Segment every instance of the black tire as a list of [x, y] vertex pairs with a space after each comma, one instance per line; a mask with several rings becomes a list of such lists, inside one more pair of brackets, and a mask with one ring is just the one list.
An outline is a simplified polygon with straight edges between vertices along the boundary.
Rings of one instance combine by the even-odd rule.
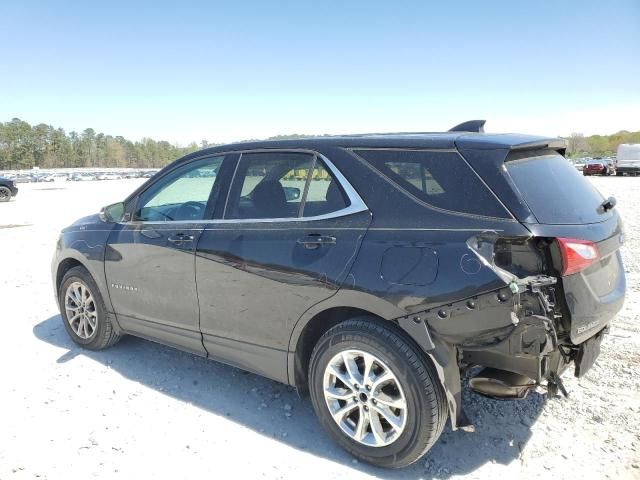
[[616, 176], [623, 176], [623, 172], [616, 172]]
[[[101, 350], [109, 347], [115, 344], [121, 338], [114, 327], [111, 316], [106, 309], [103, 298], [99, 289], [93, 278], [84, 267], [78, 266], [68, 270], [62, 279], [58, 293], [59, 306], [64, 327], [71, 338], [75, 343], [85, 348], [92, 350]], [[65, 305], [65, 299], [68, 286], [75, 282], [82, 283], [89, 291], [93, 297], [97, 316], [96, 328], [90, 337], [85, 339], [80, 336], [72, 329], [67, 317]]]
[[[309, 368], [309, 387], [312, 404], [320, 422], [334, 440], [355, 457], [363, 461], [380, 467], [399, 468], [412, 464], [423, 456], [434, 444], [441, 434], [448, 416], [448, 409], [445, 393], [431, 360], [407, 337], [400, 331], [378, 319], [367, 317], [359, 317], [338, 324], [325, 333], [317, 343], [312, 353]], [[385, 446], [366, 446], [344, 433], [333, 418], [325, 400], [323, 382], [325, 369], [332, 358], [339, 352], [350, 349], [357, 349], [378, 357], [392, 370], [398, 380], [406, 398], [407, 410], [405, 428], [395, 441]]]
[[0, 202], [7, 202], [11, 200], [12, 194], [11, 190], [7, 187], [3, 186], [0, 186]]
[[589, 174], [585, 171], [583, 171], [583, 176], [588, 176]]

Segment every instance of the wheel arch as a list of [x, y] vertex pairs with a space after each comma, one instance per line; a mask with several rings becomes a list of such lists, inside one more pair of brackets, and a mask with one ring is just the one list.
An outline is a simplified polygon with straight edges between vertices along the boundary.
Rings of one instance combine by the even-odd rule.
[[390, 308], [382, 304], [387, 302], [367, 294], [369, 302], [363, 303], [350, 302], [339, 304], [335, 300], [322, 302], [306, 312], [297, 323], [291, 337], [287, 359], [287, 369], [289, 381], [300, 393], [306, 393], [308, 389], [308, 367], [312, 351], [319, 338], [332, 327], [348, 319], [360, 316], [366, 316], [382, 321], [393, 328], [416, 346], [421, 353], [434, 364], [440, 381], [446, 394], [452, 429], [469, 427], [470, 423], [463, 410], [462, 406], [460, 373], [457, 360], [457, 349], [436, 336], [431, 337], [426, 324], [422, 323], [427, 343], [416, 337], [415, 324], [409, 328], [395, 320], [406, 315], [405, 311], [398, 315], [396, 307]]
[[56, 296], [58, 296], [59, 289], [65, 274], [71, 269], [79, 266], [84, 268], [88, 271], [87, 267], [80, 261], [76, 258], [72, 257], [67, 257], [59, 262], [56, 269], [55, 280], [55, 288]]
[[288, 357], [288, 363], [289, 383], [295, 386], [298, 391], [305, 392], [308, 390], [308, 367], [312, 351], [317, 342], [323, 334], [331, 328], [340, 323], [351, 318], [362, 316], [374, 317], [384, 321], [384, 319], [376, 314], [367, 310], [350, 306], [333, 306], [318, 312], [306, 321], [296, 340], [290, 349]]
[[[124, 331], [119, 324], [117, 317], [113, 311], [107, 286], [104, 277], [100, 275], [100, 271], [98, 268], [92, 269], [91, 264], [84, 255], [77, 251], [69, 249], [55, 267], [55, 272], [53, 277], [55, 292], [55, 299], [59, 305], [59, 292], [63, 279], [67, 272], [76, 267], [83, 267], [95, 282], [104, 303], [106, 307], [107, 313], [110, 317], [115, 331], [118, 335]], [[102, 261], [97, 263], [102, 266]]]

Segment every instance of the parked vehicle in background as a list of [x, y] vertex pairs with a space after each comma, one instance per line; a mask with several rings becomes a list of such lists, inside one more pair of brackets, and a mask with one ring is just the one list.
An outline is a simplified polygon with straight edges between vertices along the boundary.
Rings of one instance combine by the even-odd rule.
[[96, 176], [88, 173], [75, 173], [70, 176], [69, 180], [74, 181], [91, 181], [96, 179]]
[[97, 175], [97, 180], [116, 180], [121, 179], [121, 176], [115, 173], [102, 173]]
[[15, 185], [14, 180], [4, 177], [0, 177], [0, 202], [8, 202], [11, 198], [16, 196], [18, 192], [18, 188]]
[[620, 144], [617, 151], [616, 160], [617, 165], [616, 168], [616, 175], [620, 176], [625, 175], [633, 175], [635, 176], [640, 175], [640, 144]]
[[620, 250], [624, 236], [614, 197], [606, 199], [567, 162], [563, 139], [482, 133], [483, 122], [473, 120], [444, 133], [359, 135], [245, 143], [207, 148], [173, 162], [123, 200], [64, 229], [57, 242], [51, 271], [64, 326], [72, 341], [91, 350], [105, 349], [126, 334], [137, 335], [228, 363], [310, 392], [313, 407], [326, 431], [353, 456], [379, 466], [400, 467], [416, 461], [436, 442], [448, 420], [453, 429], [470, 426], [461, 398], [461, 372], [481, 365], [469, 384], [475, 392], [498, 399], [520, 399], [537, 386], [566, 393], [560, 376], [570, 368], [580, 378], [594, 365], [609, 325], [625, 301], [625, 276]]
[[33, 175], [29, 174], [18, 174], [12, 179], [17, 183], [29, 183], [37, 181], [35, 177]]
[[572, 162], [572, 163], [575, 169], [582, 172], [586, 164], [583, 160], [578, 159]]
[[69, 180], [67, 174], [61, 173], [55, 173], [51, 174], [46, 174], [37, 181], [46, 182], [61, 182]]
[[612, 168], [606, 160], [600, 159], [593, 159], [584, 166], [582, 170], [584, 176], [595, 175], [609, 175], [614, 172]]

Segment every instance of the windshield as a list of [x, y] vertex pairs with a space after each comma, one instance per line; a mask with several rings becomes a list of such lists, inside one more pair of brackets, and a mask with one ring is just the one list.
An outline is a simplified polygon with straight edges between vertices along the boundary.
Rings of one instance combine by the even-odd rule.
[[597, 189], [574, 168], [567, 159], [555, 152], [549, 151], [540, 152], [525, 152], [514, 154], [508, 158], [505, 164], [507, 171], [519, 191], [521, 196], [537, 219], [539, 223], [548, 224], [581, 224], [601, 222], [610, 218], [611, 212], [601, 212], [600, 206], [604, 199]]

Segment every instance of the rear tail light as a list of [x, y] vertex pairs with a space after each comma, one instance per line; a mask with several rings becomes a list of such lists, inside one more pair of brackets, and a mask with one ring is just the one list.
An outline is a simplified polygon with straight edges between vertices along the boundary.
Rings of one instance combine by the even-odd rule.
[[585, 269], [601, 258], [596, 244], [590, 241], [568, 238], [556, 238], [562, 257], [562, 265], [561, 276], [567, 276], [576, 273]]

